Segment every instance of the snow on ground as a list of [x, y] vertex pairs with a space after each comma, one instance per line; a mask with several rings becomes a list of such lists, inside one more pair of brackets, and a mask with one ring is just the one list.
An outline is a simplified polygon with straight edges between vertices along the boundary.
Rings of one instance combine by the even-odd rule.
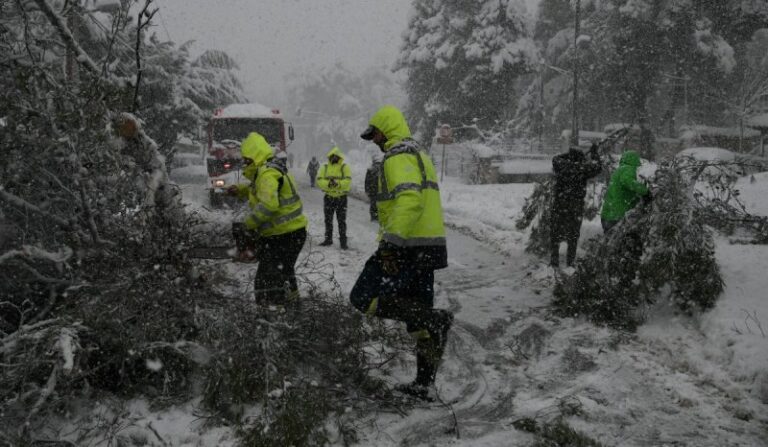
[[737, 180], [735, 187], [740, 193], [740, 198], [749, 212], [759, 215], [768, 216], [768, 172], [763, 172], [743, 177]]
[[[449, 267], [436, 274], [436, 306], [456, 311], [456, 323], [450, 334], [445, 362], [438, 376], [437, 388], [446, 405], [425, 405], [404, 415], [384, 413], [369, 416], [358, 424], [361, 445], [527, 446], [533, 443], [532, 435], [516, 430], [511, 422], [523, 417], [551, 418], [562, 413], [570, 425], [607, 445], [766, 446], [768, 437], [768, 339], [760, 332], [768, 330], [768, 300], [765, 293], [768, 253], [765, 246], [736, 246], [719, 237], [716, 251], [728, 287], [714, 310], [695, 317], [678, 316], [672, 309], [655, 308], [649, 322], [633, 335], [594, 326], [581, 320], [554, 318], [545, 308], [551, 299], [551, 278], [543, 274], [540, 261], [524, 253], [525, 235], [513, 229], [514, 220], [533, 185], [463, 185], [450, 178], [441, 185], [446, 220], [449, 225]], [[294, 170], [310, 225], [310, 239], [300, 260], [299, 273], [348, 294], [365, 260], [374, 252], [376, 225], [369, 221], [367, 203], [350, 199], [348, 223], [351, 250], [340, 251], [336, 234], [333, 247], [317, 247], [323, 236], [322, 192], [310, 189], [302, 166]], [[132, 425], [151, 426], [171, 445], [231, 445], [233, 436], [229, 429], [201, 430], [190, 415], [195, 407], [193, 402], [158, 413], [144, 411], [141, 403], [129, 403]], [[180, 183], [186, 201], [202, 217], [224, 229], [235, 215], [231, 210], [206, 210], [204, 178], [199, 182]], [[255, 266], [221, 263], [243, 282], [241, 293], [247, 293]], [[765, 189], [758, 190], [754, 182], [743, 188], [744, 199], [764, 203]], [[394, 381], [410, 380], [414, 370], [412, 358], [406, 370], [390, 369]], [[361, 196], [364, 168], [353, 167], [355, 195]], [[601, 234], [595, 220], [583, 225], [582, 238]], [[147, 445], [162, 445], [149, 438]]]

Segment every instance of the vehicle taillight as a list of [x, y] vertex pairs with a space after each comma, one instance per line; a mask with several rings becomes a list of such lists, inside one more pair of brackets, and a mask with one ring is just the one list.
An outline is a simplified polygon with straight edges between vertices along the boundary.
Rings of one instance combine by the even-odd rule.
[[221, 179], [216, 179], [218, 180], [214, 180], [213, 183], [215, 187], [221, 187], [225, 186], [225, 180]]

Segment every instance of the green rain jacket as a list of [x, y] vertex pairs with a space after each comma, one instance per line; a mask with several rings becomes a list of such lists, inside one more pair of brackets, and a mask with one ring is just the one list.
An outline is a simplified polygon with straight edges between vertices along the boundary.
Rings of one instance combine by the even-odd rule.
[[601, 213], [601, 219], [608, 221], [616, 221], [622, 219], [627, 212], [635, 206], [642, 197], [648, 193], [647, 187], [636, 180], [637, 170], [641, 163], [639, 155], [634, 151], [626, 151], [622, 156], [618, 167], [611, 176], [609, 184], [604, 200]]
[[272, 148], [260, 134], [253, 132], [242, 142], [241, 151], [243, 158], [248, 158], [254, 161], [243, 170], [243, 174], [252, 183], [238, 185], [238, 197], [242, 199], [247, 198], [251, 213], [245, 220], [246, 227], [257, 232], [264, 237], [274, 236], [288, 233], [307, 227], [307, 219], [303, 213], [302, 203], [296, 189], [296, 182], [282, 164], [273, 161], [274, 152]]
[[[319, 170], [316, 178], [318, 186], [325, 194], [331, 197], [341, 197], [347, 195], [351, 188], [351, 171], [349, 166], [344, 163], [344, 155], [338, 147], [334, 147], [328, 152], [327, 156], [329, 160], [332, 155], [338, 156], [341, 160], [337, 163], [333, 164], [329, 161], [323, 164]], [[331, 186], [331, 180], [334, 180], [334, 186]]]
[[376, 199], [380, 221], [379, 239], [395, 246], [419, 267], [437, 269], [447, 267], [447, 249], [440, 194], [435, 169], [431, 160], [421, 149], [418, 143], [411, 139], [411, 133], [402, 113], [395, 106], [384, 106], [374, 114], [369, 123], [381, 131], [387, 139], [385, 146], [385, 153], [380, 169]]

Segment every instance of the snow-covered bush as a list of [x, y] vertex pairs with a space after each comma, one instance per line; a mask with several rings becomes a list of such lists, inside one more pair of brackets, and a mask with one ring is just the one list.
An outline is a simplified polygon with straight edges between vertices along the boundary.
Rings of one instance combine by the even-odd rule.
[[377, 344], [391, 345], [392, 338], [378, 326], [367, 326], [362, 315], [350, 307], [340, 297], [312, 296], [302, 300], [300, 308], [266, 313], [246, 301], [230, 300], [205, 315], [205, 339], [214, 349], [212, 358], [203, 372], [203, 406], [214, 414], [239, 422], [245, 406], [259, 404], [263, 410], [260, 415], [242, 428], [243, 445], [306, 445], [309, 440], [318, 445], [328, 436], [326, 422], [331, 415], [345, 444], [353, 440], [354, 433], [344, 428], [345, 422], [356, 413], [364, 412], [374, 397], [380, 405], [388, 405], [387, 399], [380, 397], [386, 392], [383, 381], [369, 374], [376, 366], [376, 356], [369, 353], [370, 346]]
[[578, 260], [575, 274], [556, 285], [554, 304], [560, 314], [567, 316], [586, 316], [594, 321], [625, 329], [633, 329], [643, 321], [643, 309], [664, 298], [675, 304], [681, 311], [690, 312], [696, 309], [706, 310], [712, 307], [724, 286], [714, 255], [713, 236], [694, 197], [695, 183], [672, 162], [661, 166], [657, 171], [653, 184], [654, 198], [652, 203], [639, 204], [628, 216], [604, 236], [588, 241], [586, 258]]
[[531, 226], [531, 233], [526, 247], [526, 251], [540, 256], [544, 256], [550, 254], [551, 228], [550, 224], [551, 214], [551, 206], [553, 194], [554, 182], [552, 180], [542, 183], [538, 183], [530, 197], [527, 198], [523, 207], [522, 213], [515, 223], [517, 229], [521, 231]]

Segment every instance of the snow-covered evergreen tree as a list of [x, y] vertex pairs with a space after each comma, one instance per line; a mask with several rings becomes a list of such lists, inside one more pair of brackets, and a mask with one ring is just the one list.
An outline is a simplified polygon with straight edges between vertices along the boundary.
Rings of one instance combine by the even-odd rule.
[[438, 122], [450, 123], [456, 127], [478, 122], [484, 129], [506, 124], [516, 109], [517, 96], [514, 89], [518, 76], [531, 70], [538, 61], [538, 51], [531, 38], [526, 21], [524, 8], [519, 0], [489, 0], [470, 2], [443, 0], [419, 0], [414, 3], [414, 13], [405, 36], [397, 67], [407, 73], [406, 89], [409, 95], [409, 114], [419, 131], [430, 136]]
[[[536, 35], [549, 65], [567, 70], [573, 66], [577, 53], [581, 75], [580, 112], [583, 128], [599, 130], [609, 122], [636, 122], [641, 117], [649, 117], [653, 126], [673, 134], [684, 121], [734, 125], [731, 116], [734, 76], [746, 67], [740, 48], [760, 29], [768, 26], [765, 1], [747, 2], [734, 1], [714, 2], [696, 2], [689, 0], [664, 0], [660, 1], [636, 0], [582, 1], [581, 20], [581, 34], [578, 52], [574, 49], [573, 23], [568, 23], [562, 8], [573, 8], [566, 1], [548, 0], [541, 3]], [[572, 85], [569, 72], [553, 70], [545, 70], [542, 91], [546, 133], [556, 135], [569, 126]], [[517, 119], [524, 123], [532, 107], [520, 109]], [[559, 22], [561, 29], [553, 29]]]

